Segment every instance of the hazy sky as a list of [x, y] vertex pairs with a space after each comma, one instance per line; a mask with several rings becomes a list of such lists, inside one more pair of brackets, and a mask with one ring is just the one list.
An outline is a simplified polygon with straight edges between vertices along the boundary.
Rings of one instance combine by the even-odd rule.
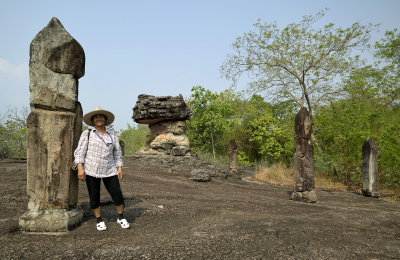
[[[128, 123], [132, 124], [132, 110], [139, 94], [148, 94], [157, 96], [182, 94], [185, 98], [190, 96], [192, 87], [197, 85], [218, 92], [230, 87], [231, 83], [220, 76], [219, 69], [227, 55], [232, 52], [232, 44], [236, 37], [252, 29], [252, 25], [260, 18], [262, 22], [275, 22], [282, 27], [292, 22], [299, 22], [303, 16], [313, 14], [325, 8], [330, 8], [325, 17], [320, 21], [321, 26], [331, 22], [341, 26], [350, 26], [353, 22], [381, 24], [380, 31], [374, 35], [374, 41], [379, 40], [387, 29], [400, 28], [400, 1], [394, 0], [268, 0], [227, 0], [177, 1], [171, 0], [149, 1], [78, 1], [74, 0], [62, 1], [38, 1], [0, 0], [0, 115], [10, 107], [29, 106], [29, 45], [37, 33], [46, 26], [53, 16], [57, 17], [66, 29], [83, 47], [86, 57], [86, 75], [79, 80], [79, 99], [82, 104], [84, 113], [90, 112], [97, 104], [113, 112], [116, 116], [115, 125], [116, 130], [125, 129]], [[239, 89], [246, 88], [246, 82], [242, 82]]]

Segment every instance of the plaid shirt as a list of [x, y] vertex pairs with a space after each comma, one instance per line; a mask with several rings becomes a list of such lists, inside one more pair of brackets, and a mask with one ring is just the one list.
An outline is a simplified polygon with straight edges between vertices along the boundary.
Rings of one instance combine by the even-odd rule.
[[[117, 137], [109, 133], [107, 130], [103, 137], [96, 129], [92, 129], [89, 138], [89, 143], [88, 140], [88, 130], [84, 131], [81, 135], [78, 145], [74, 153], [75, 160], [74, 161], [76, 164], [83, 163], [84, 169], [86, 174], [97, 178], [103, 178], [113, 176], [118, 174], [116, 167], [123, 166], [122, 155], [121, 149]], [[100, 136], [104, 139], [102, 140], [99, 136]]]

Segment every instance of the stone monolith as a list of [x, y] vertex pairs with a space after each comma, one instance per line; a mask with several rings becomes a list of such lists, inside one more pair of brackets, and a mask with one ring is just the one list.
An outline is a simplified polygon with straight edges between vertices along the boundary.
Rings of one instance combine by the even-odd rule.
[[316, 202], [317, 200], [316, 194], [314, 190], [314, 173], [313, 150], [313, 146], [311, 137], [312, 131], [311, 118], [306, 107], [302, 107], [297, 114], [295, 118], [295, 127], [294, 144], [295, 148], [294, 163], [294, 191], [291, 196], [291, 199], [308, 202]]
[[157, 97], [149, 95], [139, 95], [138, 100], [133, 110], [134, 111], [133, 118], [136, 123], [144, 124], [148, 124], [150, 131], [147, 137], [145, 146], [139, 151], [140, 153], [155, 154], [164, 154], [176, 156], [181, 156], [190, 155], [190, 149], [189, 140], [186, 135], [186, 120], [190, 118], [191, 114], [191, 109], [186, 104], [181, 95], [175, 97], [169, 96], [163, 96]]
[[378, 191], [378, 156], [377, 147], [375, 143], [372, 138], [366, 138], [366, 139], [362, 147], [363, 163], [363, 185], [362, 192], [364, 196], [373, 197], [378, 198], [380, 195]]
[[238, 147], [234, 138], [230, 142], [229, 149], [230, 147], [229, 156], [229, 162], [230, 174], [236, 177], [240, 177], [238, 176], [237, 163]]
[[64, 28], [58, 19], [53, 17], [47, 26], [38, 33], [31, 43], [29, 68], [30, 82], [30, 102], [31, 112], [28, 117], [27, 122], [28, 135], [27, 140], [27, 179], [28, 211], [19, 218], [19, 227], [25, 231], [67, 231], [80, 224], [83, 218], [83, 212], [77, 208], [78, 196], [78, 181], [76, 173], [71, 170], [74, 149], [76, 148], [82, 129], [82, 109], [78, 99], [78, 79], [85, 74], [85, 56], [83, 48]]

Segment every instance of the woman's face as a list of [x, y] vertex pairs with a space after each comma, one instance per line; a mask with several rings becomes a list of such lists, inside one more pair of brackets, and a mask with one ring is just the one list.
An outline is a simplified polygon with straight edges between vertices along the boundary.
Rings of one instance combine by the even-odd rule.
[[106, 122], [106, 119], [104, 115], [98, 114], [94, 116], [93, 117], [93, 122], [95, 126], [104, 126]]

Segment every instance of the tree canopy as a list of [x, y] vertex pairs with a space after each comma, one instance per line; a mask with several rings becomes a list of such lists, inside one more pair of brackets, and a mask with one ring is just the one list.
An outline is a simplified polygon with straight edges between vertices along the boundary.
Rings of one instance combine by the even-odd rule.
[[222, 75], [236, 83], [243, 73], [247, 73], [255, 79], [250, 84], [250, 89], [255, 92], [267, 91], [275, 97], [294, 100], [300, 106], [307, 106], [312, 116], [313, 105], [319, 103], [330, 96], [338, 94], [338, 78], [347, 75], [359, 61], [359, 57], [352, 55], [353, 51], [367, 46], [373, 26], [356, 23], [346, 28], [337, 27], [332, 23], [316, 29], [313, 25], [325, 15], [326, 9], [314, 15], [304, 16], [300, 23], [292, 23], [281, 29], [274, 23], [262, 23], [258, 21], [254, 26], [255, 30], [244, 34], [236, 39], [233, 45], [234, 54], [229, 55], [221, 68]]

